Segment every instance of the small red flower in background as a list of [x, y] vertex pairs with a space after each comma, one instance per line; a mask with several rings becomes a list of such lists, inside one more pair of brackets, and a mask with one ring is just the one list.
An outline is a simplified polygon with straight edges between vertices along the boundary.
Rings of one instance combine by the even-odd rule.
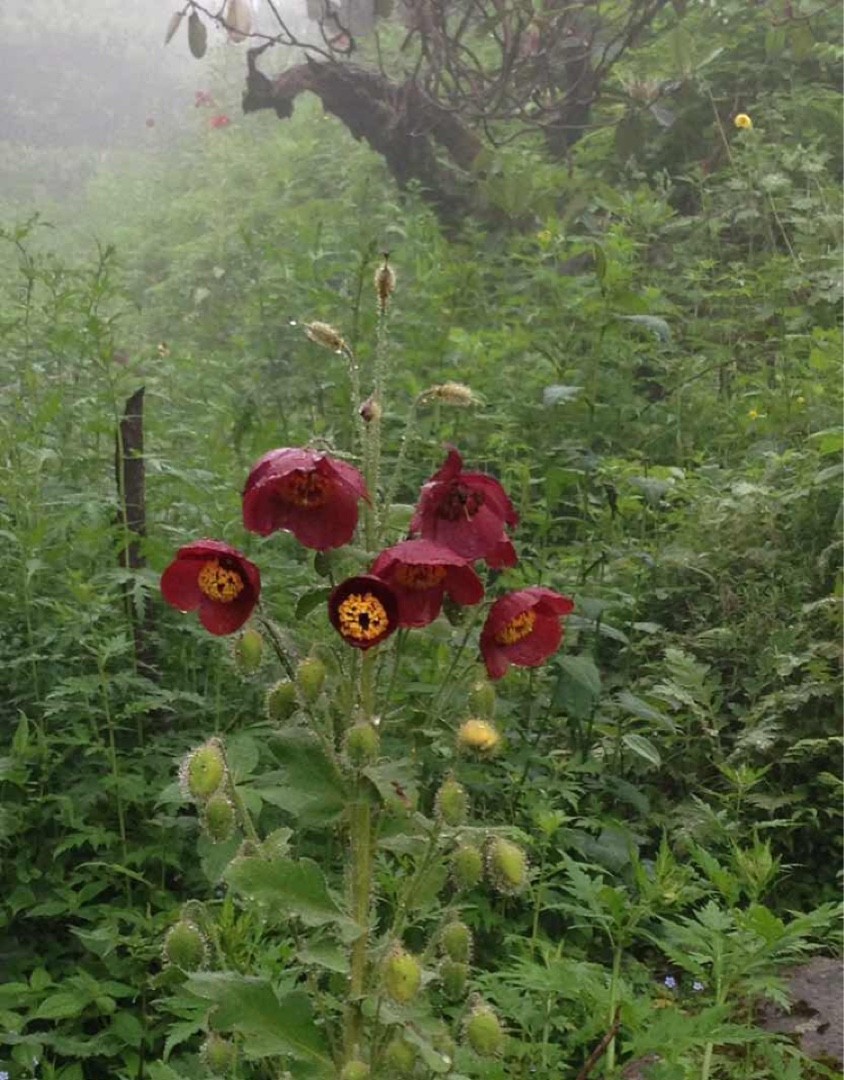
[[445, 592], [458, 605], [473, 605], [479, 603], [484, 594], [483, 584], [466, 560], [449, 549], [421, 538], [402, 542], [382, 552], [373, 565], [371, 573], [385, 581], [392, 589], [398, 601], [398, 625], [404, 627], [423, 627], [434, 621], [440, 613]]
[[538, 666], [558, 649], [564, 636], [561, 618], [574, 610], [574, 604], [571, 599], [546, 588], [530, 587], [510, 593], [500, 598], [492, 605], [481, 633], [480, 648], [490, 679], [499, 679], [505, 674], [510, 664], [529, 667]]
[[215, 129], [228, 127], [231, 123], [230, 119], [227, 115], [221, 114], [212, 117], [209, 122], [211, 128]]
[[331, 623], [347, 644], [365, 650], [377, 645], [393, 633], [398, 626], [398, 604], [395, 595], [385, 582], [371, 575], [362, 575], [347, 579], [334, 589], [329, 599], [329, 616]]
[[207, 107], [212, 107], [215, 103], [212, 94], [206, 90], [197, 90], [195, 93], [195, 98], [194, 105], [196, 108]]
[[148, 128], [154, 128], [156, 123], [155, 119], [152, 117], [148, 117], [145, 121], [145, 126]]
[[500, 483], [495, 478], [483, 473], [462, 471], [462, 458], [458, 451], [452, 447], [444, 464], [423, 486], [417, 508], [411, 523], [411, 532], [450, 549], [468, 560], [485, 559], [492, 568], [500, 568], [515, 565], [516, 553], [505, 532], [505, 526], [515, 526], [518, 522], [518, 516]]
[[184, 612], [198, 610], [201, 624], [213, 634], [220, 636], [230, 634], [237, 630], [247, 621], [259, 599], [260, 591], [260, 574], [258, 568], [238, 551], [226, 544], [215, 540], [201, 540], [180, 548], [174, 560], [163, 573], [161, 580], [161, 591], [165, 601]]
[[321, 551], [343, 546], [351, 540], [358, 523], [358, 500], [369, 497], [363, 476], [354, 467], [320, 452], [295, 448], [272, 450], [262, 457], [251, 470], [243, 492], [243, 519], [246, 529], [264, 536], [278, 530], [290, 531], [304, 546]]

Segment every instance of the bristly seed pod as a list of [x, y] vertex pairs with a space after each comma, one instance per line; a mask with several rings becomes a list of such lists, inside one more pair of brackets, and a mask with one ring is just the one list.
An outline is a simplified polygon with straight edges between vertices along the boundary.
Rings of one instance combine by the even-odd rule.
[[195, 971], [203, 967], [207, 959], [207, 943], [202, 933], [194, 923], [181, 919], [167, 931], [163, 946], [163, 955], [164, 961], [186, 972]]
[[468, 964], [444, 958], [440, 966], [440, 977], [444, 994], [449, 1001], [455, 1002], [460, 1000], [465, 996], [469, 971]]
[[385, 1048], [383, 1056], [383, 1063], [390, 1077], [405, 1077], [413, 1074], [418, 1055], [416, 1048], [404, 1038], [397, 1036], [392, 1039]]
[[368, 1080], [371, 1074], [370, 1066], [361, 1060], [357, 1059], [347, 1062], [343, 1067], [340, 1074], [340, 1080]]
[[268, 719], [276, 723], [283, 723], [294, 713], [297, 707], [296, 687], [290, 679], [281, 679], [268, 689], [265, 699], [265, 707]]
[[236, 666], [239, 672], [245, 676], [254, 675], [260, 667], [263, 658], [264, 642], [263, 638], [259, 631], [253, 627], [247, 627], [234, 642], [233, 653]]
[[457, 382], [449, 381], [444, 383], [431, 386], [420, 394], [417, 400], [421, 404], [428, 404], [432, 402], [437, 402], [445, 405], [464, 408], [481, 404], [481, 400], [468, 385]]
[[344, 747], [346, 755], [351, 764], [358, 767], [371, 763], [377, 758], [380, 744], [380, 737], [376, 727], [371, 722], [360, 722], [353, 725], [346, 733]]
[[504, 1033], [500, 1022], [497, 1016], [489, 1006], [483, 1003], [478, 1003], [474, 1007], [465, 1024], [465, 1034], [468, 1042], [476, 1053], [485, 1057], [495, 1056], [501, 1051], [504, 1041]]
[[221, 843], [227, 840], [232, 836], [236, 823], [236, 815], [234, 807], [227, 795], [218, 791], [206, 802], [203, 810], [202, 821], [205, 831], [213, 843]]
[[465, 823], [469, 806], [469, 800], [465, 788], [452, 776], [448, 776], [437, 792], [435, 799], [435, 814], [445, 824], [452, 827], [456, 827]]
[[359, 407], [359, 414], [366, 425], [381, 419], [383, 411], [381, 405], [371, 395]]
[[471, 957], [473, 941], [471, 931], [467, 925], [461, 921], [455, 920], [446, 924], [440, 935], [440, 943], [444, 951], [451, 960], [468, 963]]
[[484, 756], [492, 754], [500, 744], [501, 736], [493, 724], [486, 720], [475, 718], [470, 718], [465, 721], [458, 730], [457, 739], [458, 748], [463, 751], [474, 752]]
[[383, 314], [396, 285], [396, 276], [393, 269], [389, 264], [389, 252], [383, 252], [383, 263], [377, 268], [374, 278], [374, 282], [378, 303], [379, 311]]
[[235, 1043], [217, 1034], [212, 1032], [207, 1037], [200, 1050], [200, 1057], [202, 1062], [211, 1073], [218, 1075], [224, 1075], [231, 1071], [237, 1063], [238, 1051]]
[[483, 859], [479, 849], [466, 843], [457, 848], [452, 855], [451, 866], [452, 878], [456, 888], [460, 890], [467, 890], [477, 885], [483, 874]]
[[218, 739], [213, 738], [191, 752], [183, 759], [179, 771], [180, 784], [184, 793], [198, 800], [205, 800], [215, 793], [224, 782], [226, 774], [226, 765], [222, 745]]
[[326, 677], [326, 664], [317, 657], [312, 656], [304, 659], [297, 664], [296, 675], [296, 683], [300, 696], [305, 703], [312, 705], [316, 702], [323, 688]]
[[341, 334], [329, 324], [323, 322], [315, 321], [304, 325], [307, 337], [313, 342], [336, 353], [341, 353], [347, 351], [347, 346]]
[[422, 970], [419, 961], [400, 945], [396, 944], [389, 951], [383, 965], [383, 983], [386, 993], [398, 1004], [407, 1004], [416, 996], [421, 985]]
[[497, 891], [506, 894], [518, 894], [528, 882], [528, 863], [526, 853], [515, 844], [501, 837], [493, 837], [488, 841], [486, 849], [486, 868], [490, 882]]

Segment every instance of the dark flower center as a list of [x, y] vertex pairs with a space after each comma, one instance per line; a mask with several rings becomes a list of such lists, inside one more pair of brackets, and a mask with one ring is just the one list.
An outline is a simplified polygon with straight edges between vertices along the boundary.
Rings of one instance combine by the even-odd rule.
[[230, 603], [238, 597], [245, 587], [245, 583], [239, 571], [231, 567], [223, 566], [219, 560], [213, 559], [205, 563], [199, 572], [197, 581], [201, 592], [213, 601], [225, 604]]
[[441, 501], [438, 510], [438, 515], [446, 520], [453, 521], [462, 519], [471, 520], [478, 512], [484, 503], [484, 497], [482, 493], [469, 488], [458, 482], [454, 482]]
[[394, 579], [397, 584], [406, 589], [414, 591], [422, 591], [435, 588], [441, 585], [447, 574], [447, 568], [437, 565], [424, 565], [402, 564], [395, 569]]
[[495, 642], [499, 645], [505, 646], [515, 644], [530, 635], [533, 630], [536, 619], [536, 613], [532, 609], [518, 615], [511, 620], [495, 634]]
[[362, 594], [352, 593], [339, 604], [338, 611], [339, 630], [342, 636], [357, 641], [372, 641], [386, 634], [389, 628], [389, 618], [383, 604], [371, 593]]
[[296, 506], [309, 509], [319, 507], [325, 504], [328, 498], [331, 486], [329, 481], [319, 473], [313, 472], [306, 473], [300, 472], [294, 472], [283, 479], [280, 486], [282, 495], [286, 501], [292, 503]]

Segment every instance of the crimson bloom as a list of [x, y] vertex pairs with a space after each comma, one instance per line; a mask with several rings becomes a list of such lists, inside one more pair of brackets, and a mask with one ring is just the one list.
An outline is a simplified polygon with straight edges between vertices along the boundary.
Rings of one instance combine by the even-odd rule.
[[211, 128], [215, 129], [224, 128], [232, 124], [230, 119], [227, 115], [221, 114], [212, 117], [209, 122]]
[[497, 680], [505, 674], [510, 664], [529, 667], [538, 666], [558, 649], [563, 637], [562, 617], [572, 612], [574, 604], [571, 599], [547, 588], [530, 587], [504, 595], [492, 605], [480, 636], [480, 647], [489, 677]]
[[316, 451], [294, 448], [272, 450], [262, 457], [251, 470], [243, 492], [243, 519], [246, 529], [264, 536], [278, 530], [290, 531], [304, 546], [321, 551], [343, 546], [351, 540], [358, 523], [358, 500], [369, 497], [363, 476], [353, 466]]
[[499, 568], [515, 565], [516, 553], [505, 532], [505, 526], [515, 526], [518, 522], [518, 516], [499, 481], [487, 474], [462, 471], [462, 456], [452, 447], [444, 464], [423, 486], [418, 504], [410, 526], [412, 532], [450, 549], [468, 560], [485, 559], [491, 568]]
[[166, 602], [184, 612], [199, 610], [200, 623], [211, 633], [220, 636], [235, 632], [247, 621], [259, 599], [260, 591], [260, 574], [258, 568], [238, 551], [223, 542], [206, 539], [181, 547], [161, 577], [161, 591]]
[[415, 539], [402, 542], [382, 552], [373, 565], [371, 573], [387, 582], [395, 594], [398, 602], [398, 625], [402, 627], [423, 627], [434, 621], [440, 613], [445, 592], [456, 603], [462, 605], [475, 605], [483, 598], [484, 590], [481, 580], [465, 559], [449, 549], [424, 539]]
[[373, 575], [362, 575], [347, 579], [334, 589], [329, 599], [329, 617], [332, 624], [347, 644], [365, 650], [377, 645], [393, 633], [398, 626], [398, 603], [395, 595], [385, 582]]

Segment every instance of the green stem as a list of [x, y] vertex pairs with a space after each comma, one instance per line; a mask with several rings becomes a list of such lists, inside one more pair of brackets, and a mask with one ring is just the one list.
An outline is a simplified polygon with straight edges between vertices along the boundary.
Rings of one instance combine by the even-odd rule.
[[[623, 951], [621, 946], [615, 945], [613, 953], [613, 960], [610, 990], [610, 999], [608, 1013], [608, 1027], [611, 1029], [615, 1023], [619, 991], [621, 964]], [[616, 1050], [616, 1038], [614, 1035], [607, 1046], [606, 1059], [606, 1072], [608, 1076], [612, 1074], [615, 1066]]]

